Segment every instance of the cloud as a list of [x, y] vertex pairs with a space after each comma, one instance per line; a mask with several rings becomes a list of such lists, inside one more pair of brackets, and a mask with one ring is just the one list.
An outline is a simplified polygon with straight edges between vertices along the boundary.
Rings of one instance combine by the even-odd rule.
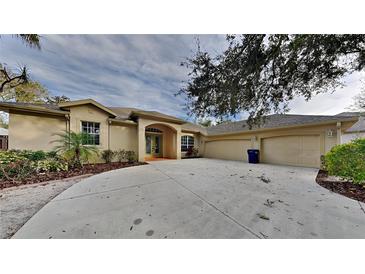
[[[27, 65], [30, 69], [32, 77], [42, 83], [54, 94], [68, 96], [72, 99], [92, 98], [108, 106], [127, 106], [155, 110], [186, 119], [190, 119], [184, 109], [185, 99], [182, 95], [175, 96], [187, 79], [187, 69], [179, 65], [196, 50], [196, 38], [199, 37], [202, 49], [214, 53], [220, 53], [226, 46], [225, 36], [221, 35], [80, 35], [43, 35], [41, 41], [42, 47], [41, 51], [25, 47], [22, 42], [4, 34], [0, 40], [0, 60], [12, 67]], [[351, 99], [359, 90], [358, 78], [362, 75], [355, 75], [347, 79], [349, 83], [347, 87], [332, 94], [320, 94], [308, 103], [300, 98], [296, 99], [290, 104], [292, 113], [315, 114], [334, 114], [342, 111], [351, 103]], [[247, 114], [239, 114], [237, 118], [245, 118]]]

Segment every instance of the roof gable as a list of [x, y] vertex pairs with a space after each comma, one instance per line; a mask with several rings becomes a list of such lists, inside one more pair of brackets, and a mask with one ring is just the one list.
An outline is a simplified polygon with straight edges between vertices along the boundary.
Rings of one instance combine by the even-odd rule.
[[66, 109], [69, 108], [84, 105], [90, 104], [106, 112], [114, 117], [118, 116], [117, 115], [115, 112], [99, 103], [92, 99], [86, 99], [82, 100], [79, 100], [67, 102], [59, 103], [59, 106], [61, 109], [66, 108]]

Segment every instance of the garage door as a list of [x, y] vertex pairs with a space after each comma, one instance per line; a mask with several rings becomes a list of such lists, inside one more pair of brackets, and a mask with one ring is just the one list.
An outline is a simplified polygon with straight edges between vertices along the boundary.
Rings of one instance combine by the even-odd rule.
[[212, 158], [232, 160], [236, 160], [247, 161], [247, 151], [251, 146], [251, 140], [222, 140], [220, 141], [214, 141], [206, 142], [205, 147], [205, 153], [204, 157], [208, 158]]
[[291, 136], [277, 137], [267, 138], [262, 140], [261, 153], [261, 160], [266, 163], [289, 165], [301, 166], [310, 167], [320, 167], [320, 139], [318, 135], [314, 136]]

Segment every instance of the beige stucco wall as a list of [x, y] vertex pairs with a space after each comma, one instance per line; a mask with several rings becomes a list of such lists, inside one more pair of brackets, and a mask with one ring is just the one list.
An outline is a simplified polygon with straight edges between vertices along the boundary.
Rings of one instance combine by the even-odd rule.
[[100, 145], [96, 146], [101, 150], [105, 150], [109, 148], [108, 129], [109, 126], [108, 121], [109, 115], [105, 112], [92, 105], [83, 105], [70, 108], [70, 130], [77, 133], [81, 132], [81, 121], [95, 122], [100, 123]]
[[9, 149], [43, 150], [48, 151], [52, 150], [56, 144], [50, 142], [59, 138], [53, 134], [55, 134], [64, 132], [66, 129], [66, 121], [65, 117], [54, 117], [48, 116], [48, 117], [36, 115], [9, 113]]
[[127, 126], [112, 124], [110, 127], [110, 149], [114, 151], [117, 150], [122, 149], [127, 150], [131, 150], [137, 153], [138, 149], [137, 132], [137, 126]]

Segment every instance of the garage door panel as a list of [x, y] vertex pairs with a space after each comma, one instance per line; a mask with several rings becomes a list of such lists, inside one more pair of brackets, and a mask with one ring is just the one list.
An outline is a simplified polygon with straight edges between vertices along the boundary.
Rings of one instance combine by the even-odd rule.
[[268, 163], [289, 165], [293, 165], [311, 167], [320, 167], [320, 139], [318, 135], [314, 136], [287, 136], [275, 137], [267, 138], [262, 140], [262, 146], [261, 150], [262, 158], [263, 162]]
[[319, 136], [304, 136], [306, 137], [302, 139], [302, 144], [303, 148], [302, 153], [302, 161], [305, 166], [312, 166], [319, 167], [320, 165], [320, 145]]
[[251, 140], [222, 140], [220, 141], [210, 141], [205, 144], [205, 153], [204, 157], [231, 160], [236, 160], [247, 161], [247, 149], [250, 149], [251, 145]]

